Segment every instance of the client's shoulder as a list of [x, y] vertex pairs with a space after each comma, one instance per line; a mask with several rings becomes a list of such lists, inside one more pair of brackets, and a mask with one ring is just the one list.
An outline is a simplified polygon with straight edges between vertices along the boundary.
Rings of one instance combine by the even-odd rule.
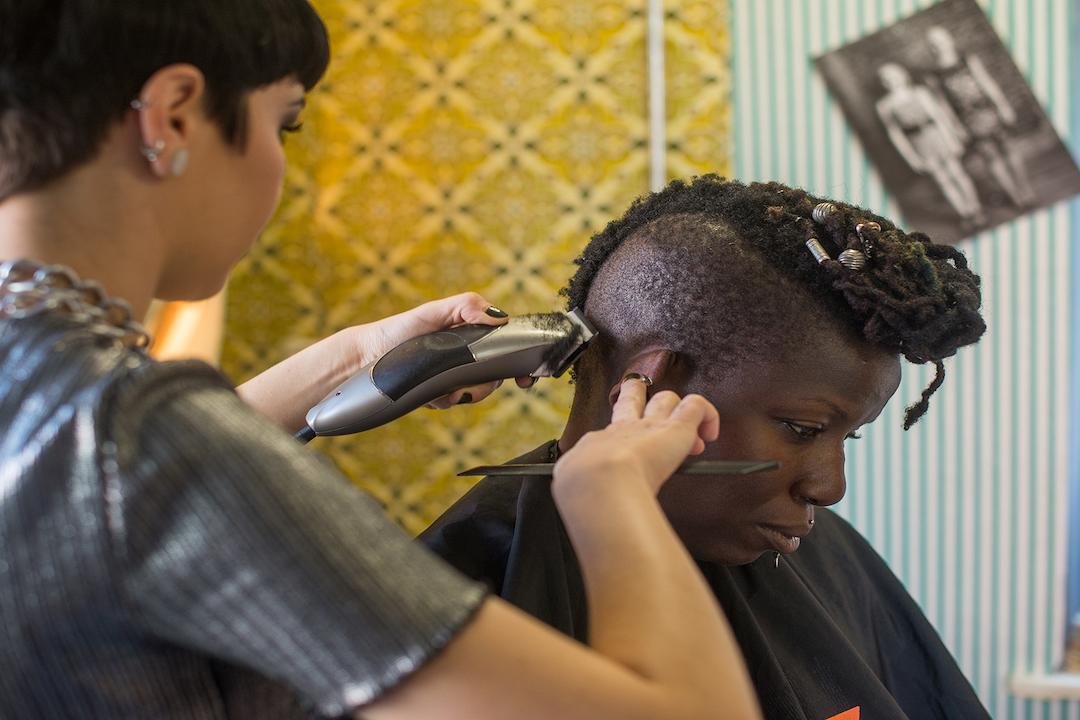
[[826, 508], [816, 508], [814, 512], [814, 526], [809, 538], [818, 539], [827, 538], [830, 543], [841, 542], [859, 544], [867, 544], [866, 539], [844, 518], [833, 511]]
[[[517, 523], [518, 503], [526, 478], [516, 477], [486, 477], [478, 483], [455, 503], [418, 537], [427, 547], [468, 576], [496, 584], [503, 571]], [[509, 462], [516, 463], [547, 462], [553, 441]]]
[[459, 532], [466, 527], [493, 524], [503, 524], [512, 530], [516, 516], [516, 506], [523, 482], [523, 478], [507, 477], [486, 477], [475, 485], [440, 516], [421, 534], [420, 539], [427, 544], [435, 535], [444, 535], [448, 532]]
[[890, 586], [899, 585], [899, 581], [883, 559], [864, 536], [849, 522], [835, 512], [819, 507], [815, 512], [815, 524], [812, 531], [804, 540], [795, 556], [800, 566], [805, 569], [815, 569], [839, 582], [844, 579], [861, 584], [864, 580]]
[[815, 521], [812, 531], [804, 540], [799, 550], [799, 555], [819, 555], [829, 559], [839, 556], [861, 555], [868, 553], [876, 554], [867, 539], [848, 521], [833, 511], [823, 508], [817, 508], [814, 515]]

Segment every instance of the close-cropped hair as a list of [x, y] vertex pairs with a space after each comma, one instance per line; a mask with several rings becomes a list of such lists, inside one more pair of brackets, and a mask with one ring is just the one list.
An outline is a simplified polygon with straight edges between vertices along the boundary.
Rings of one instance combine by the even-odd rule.
[[206, 78], [205, 110], [232, 146], [244, 147], [247, 92], [292, 76], [310, 90], [323, 74], [330, 58], [326, 27], [307, 0], [0, 0], [0, 202], [14, 194], [37, 189], [94, 157], [111, 126], [122, 118], [146, 81], [160, 68], [177, 62], [197, 66]]
[[[637, 199], [626, 213], [592, 238], [577, 261], [578, 269], [563, 292], [569, 307], [580, 307], [636, 342], [663, 342], [679, 352], [734, 364], [748, 359], [747, 354], [769, 357], [784, 350], [783, 342], [800, 343], [815, 326], [832, 325], [852, 337], [916, 363], [932, 363], [936, 369], [934, 380], [905, 415], [905, 430], [927, 411], [929, 398], [945, 380], [942, 360], [979, 339], [987, 327], [981, 315], [980, 281], [958, 248], [934, 242], [921, 232], [907, 232], [870, 211], [774, 182], [745, 184], [708, 174], [688, 181], [676, 180], [662, 190]], [[845, 250], [864, 253], [866, 266], [852, 269], [837, 260]], [[823, 262], [806, 247], [809, 240], [827, 253]], [[604, 273], [612, 264], [621, 267], [621, 274]]]

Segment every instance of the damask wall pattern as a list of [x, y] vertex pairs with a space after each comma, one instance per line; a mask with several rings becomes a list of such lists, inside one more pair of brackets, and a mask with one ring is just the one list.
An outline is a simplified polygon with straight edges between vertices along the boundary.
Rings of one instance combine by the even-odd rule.
[[[572, 261], [589, 237], [648, 188], [647, 1], [511, 0], [315, 0], [333, 36], [333, 61], [326, 80], [310, 96], [302, 133], [286, 140], [290, 164], [281, 209], [255, 250], [241, 263], [230, 285], [223, 369], [239, 382], [315, 340], [348, 325], [369, 321], [460, 290], [475, 289], [513, 314], [560, 309], [557, 293], [573, 271]], [[397, 521], [416, 533], [475, 481], [454, 477], [464, 467], [509, 459], [554, 436], [564, 422], [572, 390], [565, 380], [544, 381], [528, 392], [505, 386], [483, 404], [440, 412], [421, 410], [391, 425], [356, 436], [313, 441], [353, 481], [377, 497]], [[716, 0], [668, 0], [664, 6], [667, 173], [672, 176], [729, 171], [728, 5]]]

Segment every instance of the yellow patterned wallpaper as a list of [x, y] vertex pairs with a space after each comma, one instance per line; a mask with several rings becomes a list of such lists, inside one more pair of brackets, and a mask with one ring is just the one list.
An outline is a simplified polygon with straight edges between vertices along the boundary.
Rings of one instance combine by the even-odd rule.
[[[334, 58], [325, 82], [310, 96], [302, 133], [287, 140], [291, 163], [282, 206], [259, 245], [237, 270], [230, 286], [223, 369], [239, 382], [311, 342], [344, 326], [375, 319], [460, 290], [475, 289], [512, 313], [554, 310], [561, 305], [557, 292], [573, 271], [572, 260], [590, 236], [648, 189], [646, 3], [568, 0], [315, 0], [332, 34]], [[470, 465], [506, 460], [555, 436], [564, 421], [572, 390], [565, 379], [545, 382], [528, 392], [505, 386], [484, 404], [441, 412], [420, 410], [389, 426], [354, 437], [314, 440], [353, 481], [376, 496], [405, 528], [417, 533], [474, 482], [454, 475]], [[668, 0], [665, 9], [669, 175], [728, 171], [728, 21], [722, 0]]]

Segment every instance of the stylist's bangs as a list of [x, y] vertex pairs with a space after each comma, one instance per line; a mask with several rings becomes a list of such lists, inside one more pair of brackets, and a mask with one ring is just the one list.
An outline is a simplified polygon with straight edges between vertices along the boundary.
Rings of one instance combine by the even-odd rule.
[[326, 70], [329, 60], [329, 42], [324, 24], [308, 2], [292, 0], [277, 0], [263, 3], [268, 9], [265, 26], [255, 28], [259, 35], [248, 47], [252, 48], [247, 85], [260, 86], [291, 76], [295, 77], [307, 90], [311, 90], [318, 82]]
[[323, 75], [329, 62], [329, 42], [325, 25], [307, 0], [264, 0], [260, 2], [234, 2], [236, 16], [220, 15], [216, 16], [231, 27], [216, 28], [214, 34], [224, 39], [238, 31], [243, 41], [237, 42], [231, 38], [222, 46], [222, 55], [203, 67], [208, 83], [208, 112], [218, 121], [227, 140], [237, 146], [243, 146], [246, 138], [246, 116], [242, 95], [251, 90], [291, 77], [301, 83], [306, 90], [311, 90]]

